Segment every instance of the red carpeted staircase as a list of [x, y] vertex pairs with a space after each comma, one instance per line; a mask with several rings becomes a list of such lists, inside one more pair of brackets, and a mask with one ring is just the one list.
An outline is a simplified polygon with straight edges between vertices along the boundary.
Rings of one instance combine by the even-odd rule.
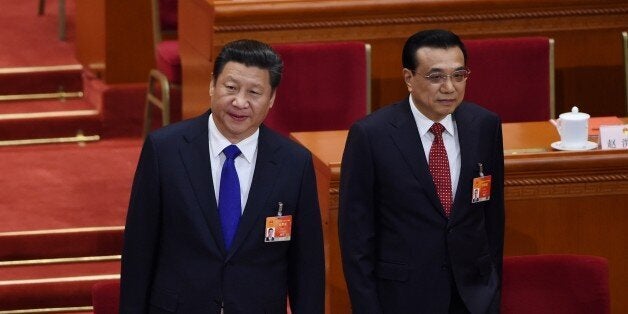
[[[13, 145], [0, 147], [0, 288], [0, 313], [91, 313], [91, 286], [98, 281], [116, 280], [119, 276], [123, 228], [132, 179], [142, 143], [141, 135], [146, 84], [107, 85], [92, 73], [85, 71], [74, 57], [74, 0], [66, 0], [67, 41], [59, 40], [57, 32], [57, 0], [46, 0], [46, 14], [37, 16], [37, 1], [3, 0], [0, 15], [0, 141]], [[33, 140], [46, 139], [50, 142], [78, 135], [97, 135], [100, 140], [91, 142], [82, 137], [82, 144], [70, 143], [39, 145], [15, 145]], [[180, 119], [180, 107], [174, 109], [173, 120]]]
[[0, 233], [0, 244], [8, 254], [0, 256], [0, 311], [41, 311], [45, 309], [49, 312], [67, 312], [71, 310], [81, 312], [89, 312], [91, 303], [91, 286], [98, 282], [118, 279], [120, 269], [119, 260], [120, 256], [122, 227], [91, 228], [44, 230]]
[[102, 120], [100, 104], [88, 101], [84, 96], [84, 84], [83, 71], [81, 65], [76, 65], [21, 68], [10, 68], [0, 69], [0, 141], [37, 139], [46, 138], [50, 139], [76, 136], [78, 132], [87, 135], [96, 135], [102, 132], [101, 124]]
[[133, 175], [141, 147], [141, 138], [117, 138], [83, 144], [65, 144], [0, 147], [0, 172], [4, 174], [0, 178], [0, 214], [3, 218], [0, 222], [0, 313], [20, 310], [24, 313], [35, 313], [44, 309], [51, 313], [63, 313], [72, 309], [78, 311], [89, 311], [91, 304], [91, 288], [94, 283], [119, 278], [123, 228]]

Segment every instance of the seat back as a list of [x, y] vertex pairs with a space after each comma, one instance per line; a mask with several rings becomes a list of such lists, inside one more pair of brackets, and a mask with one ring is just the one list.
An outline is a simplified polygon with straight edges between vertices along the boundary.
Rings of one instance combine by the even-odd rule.
[[609, 272], [608, 261], [601, 257], [577, 255], [532, 255], [528, 256], [518, 256], [504, 257], [501, 308], [503, 314], [526, 314], [530, 313], [541, 314], [580, 314], [591, 313], [606, 314], [610, 312]]
[[554, 87], [553, 40], [545, 37], [522, 37], [516, 38], [478, 39], [464, 41], [468, 53], [467, 65], [472, 72], [467, 84], [465, 99], [476, 103], [500, 115], [502, 122], [518, 122], [547, 120], [554, 117]]
[[96, 283], [92, 288], [92, 296], [93, 314], [119, 314], [120, 292], [120, 280], [113, 280], [111, 281], [104, 281]]
[[625, 94], [626, 98], [625, 102], [626, 108], [626, 115], [628, 115], [628, 32], [622, 32], [623, 45], [624, 63], [624, 69], [625, 77], [624, 75], [625, 83]]
[[264, 123], [275, 130], [286, 135], [290, 132], [348, 129], [353, 122], [367, 114], [370, 110], [370, 46], [361, 42], [330, 42], [328, 43], [310, 43], [278, 44], [272, 46], [284, 60], [284, 71], [281, 82], [278, 88], [275, 102]]
[[145, 137], [153, 127], [153, 105], [161, 110], [162, 127], [181, 119], [182, 107], [182, 96], [180, 87], [182, 80], [182, 68], [179, 50], [179, 43], [177, 39], [178, 23], [178, 0], [152, 0], [153, 44], [154, 42], [155, 64], [156, 68], [149, 71], [149, 79], [146, 97], [144, 119], [143, 136]]
[[178, 27], [178, 0], [152, 0], [152, 19], [154, 40], [155, 46], [162, 41], [162, 40], [176, 38]]

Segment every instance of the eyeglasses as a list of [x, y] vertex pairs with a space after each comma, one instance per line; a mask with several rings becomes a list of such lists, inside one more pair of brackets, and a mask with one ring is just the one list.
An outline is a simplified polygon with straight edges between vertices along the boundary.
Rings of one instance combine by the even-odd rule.
[[[465, 81], [469, 76], [471, 72], [467, 69], [462, 69], [454, 71], [450, 74], [446, 74], [441, 72], [434, 72], [424, 75], [423, 77], [433, 84], [442, 84], [446, 82], [448, 78], [452, 78], [452, 82], [461, 83]], [[420, 74], [415, 71], [410, 71], [416, 74]]]

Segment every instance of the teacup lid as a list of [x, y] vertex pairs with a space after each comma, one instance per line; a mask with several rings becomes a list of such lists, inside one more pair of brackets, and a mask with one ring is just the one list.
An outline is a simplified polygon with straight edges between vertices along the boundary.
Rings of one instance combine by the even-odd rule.
[[579, 112], [579, 110], [577, 106], [573, 106], [571, 112], [563, 113], [559, 115], [559, 118], [565, 120], [582, 120], [589, 119], [590, 115], [585, 113]]

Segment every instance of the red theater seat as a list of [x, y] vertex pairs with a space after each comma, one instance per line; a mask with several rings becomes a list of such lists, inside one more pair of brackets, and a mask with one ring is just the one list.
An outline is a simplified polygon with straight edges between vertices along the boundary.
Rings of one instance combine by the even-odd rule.
[[270, 111], [264, 123], [270, 127], [286, 135], [290, 132], [348, 129], [353, 122], [367, 114], [370, 110], [370, 46], [360, 42], [331, 42], [327, 43], [310, 43], [278, 44], [272, 46], [281, 56], [284, 62], [284, 73], [278, 89], [274, 105]]
[[601, 314], [610, 314], [609, 270], [607, 259], [600, 257], [576, 255], [532, 255], [530, 256], [513, 256], [504, 258], [503, 271], [502, 302], [501, 309], [503, 314], [588, 314], [592, 313]]
[[[148, 88], [146, 98], [146, 106], [144, 120], [144, 137], [152, 128], [153, 106], [161, 108], [162, 126], [168, 125], [173, 120], [178, 120], [180, 115], [181, 95], [180, 89], [182, 73], [178, 39], [177, 40], [178, 20], [178, 12], [177, 10], [178, 0], [152, 0], [153, 37], [156, 62], [156, 68], [151, 70], [149, 74]], [[170, 116], [172, 112], [174, 116]]]
[[553, 40], [545, 37], [522, 37], [516, 38], [478, 39], [464, 41], [468, 53], [467, 64], [472, 73], [467, 83], [465, 98], [499, 114], [503, 122], [519, 122], [547, 120], [554, 117], [554, 87]]

